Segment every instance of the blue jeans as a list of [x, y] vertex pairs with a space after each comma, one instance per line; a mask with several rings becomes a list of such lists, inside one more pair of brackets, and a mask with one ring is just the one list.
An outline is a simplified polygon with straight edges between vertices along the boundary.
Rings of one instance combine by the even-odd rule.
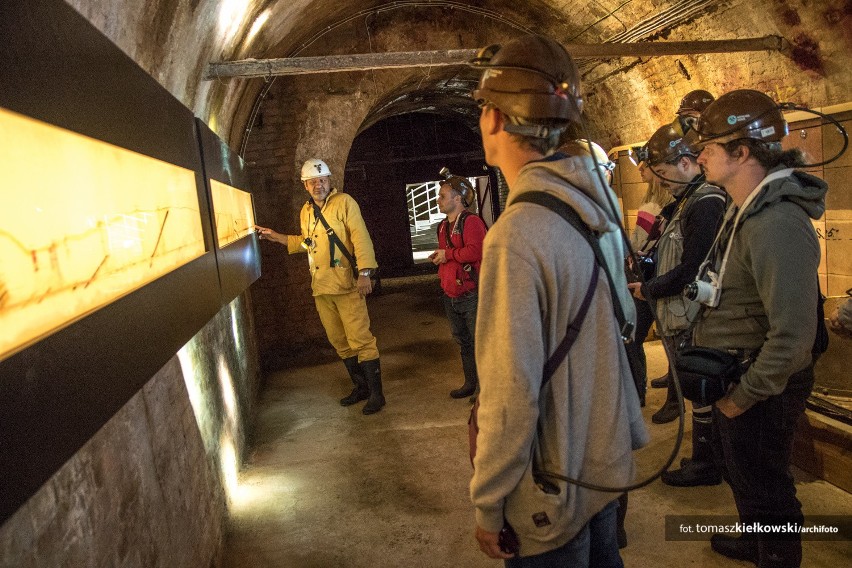
[[506, 568], [623, 568], [623, 563], [619, 553], [617, 541], [617, 525], [616, 521], [618, 502], [617, 498], [611, 502], [592, 518], [582, 530], [571, 540], [559, 548], [537, 555], [525, 557], [516, 557], [505, 561]]
[[478, 385], [478, 378], [476, 366], [474, 341], [478, 302], [478, 295], [474, 292], [469, 292], [457, 298], [453, 298], [443, 295], [443, 301], [444, 309], [450, 324], [453, 337], [460, 347], [464, 376], [466, 385]]

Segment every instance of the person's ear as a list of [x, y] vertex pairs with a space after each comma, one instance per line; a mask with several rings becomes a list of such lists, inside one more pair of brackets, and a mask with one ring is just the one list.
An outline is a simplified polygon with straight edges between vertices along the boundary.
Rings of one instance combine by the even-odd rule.
[[485, 129], [487, 134], [493, 135], [497, 134], [503, 130], [505, 119], [501, 112], [495, 107], [489, 107], [484, 116], [485, 122]]

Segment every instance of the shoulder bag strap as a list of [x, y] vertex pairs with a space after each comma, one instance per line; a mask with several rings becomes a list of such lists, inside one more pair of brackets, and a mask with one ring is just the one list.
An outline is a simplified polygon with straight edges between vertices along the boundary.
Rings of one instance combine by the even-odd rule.
[[343, 244], [325, 219], [318, 205], [312, 202], [315, 217], [322, 223], [328, 236], [330, 243], [330, 266], [334, 268], [334, 250], [337, 245], [344, 257], [349, 261], [353, 276], [357, 281], [358, 275], [358, 271], [356, 262], [353, 256]]

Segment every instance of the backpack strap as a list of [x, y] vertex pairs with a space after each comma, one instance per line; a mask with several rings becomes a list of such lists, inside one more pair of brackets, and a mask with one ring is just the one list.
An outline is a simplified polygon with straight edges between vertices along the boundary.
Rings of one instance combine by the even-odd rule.
[[549, 381], [559, 366], [564, 360], [578, 336], [582, 325], [585, 319], [599, 279], [599, 268], [596, 262], [593, 268], [591, 280], [585, 296], [580, 308], [574, 320], [568, 324], [566, 335], [554, 352], [546, 362], [544, 366], [544, 371], [542, 381], [542, 387]]
[[[452, 233], [448, 219], [445, 218], [438, 226], [437, 231], [439, 237], [443, 226], [443, 229], [447, 248], [456, 248], [451, 241]], [[457, 222], [458, 230], [461, 240], [461, 246], [464, 247], [464, 224], [467, 217], [474, 214], [464, 209], [459, 215]], [[465, 263], [461, 265], [463, 270], [475, 285], [478, 285], [478, 275], [472, 263]]]
[[609, 267], [600, 247], [598, 234], [590, 229], [582, 220], [573, 208], [563, 201], [552, 195], [541, 191], [526, 192], [514, 199], [512, 203], [525, 202], [533, 203], [547, 208], [559, 215], [570, 224], [584, 237], [591, 247], [598, 263], [604, 271], [608, 280], [613, 307], [622, 337], [626, 342], [632, 334], [635, 324], [627, 320], [620, 302], [616, 294], [616, 287]]
[[[443, 228], [447, 248], [455, 248], [451, 240], [452, 232], [449, 221], [446, 217], [439, 225], [437, 229], [438, 234], [440, 234], [442, 226]], [[464, 226], [465, 220], [471, 213], [464, 209], [460, 214], [457, 222], [458, 228], [458, 232], [461, 238], [461, 246], [464, 247]]]
[[330, 242], [329, 252], [330, 250], [330, 268], [335, 266], [334, 257], [335, 247], [339, 248], [344, 257], [349, 261], [353, 276], [357, 281], [358, 277], [358, 272], [356, 260], [344, 245], [326, 220], [322, 214], [321, 210], [317, 204], [310, 200], [313, 207], [313, 211], [316, 219], [320, 221], [324, 227]]

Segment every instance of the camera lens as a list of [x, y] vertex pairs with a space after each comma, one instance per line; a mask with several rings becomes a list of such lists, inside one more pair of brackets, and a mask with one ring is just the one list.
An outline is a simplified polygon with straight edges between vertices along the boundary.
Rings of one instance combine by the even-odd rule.
[[683, 294], [686, 298], [692, 301], [696, 301], [698, 296], [698, 282], [693, 282], [686, 285], [684, 289]]

